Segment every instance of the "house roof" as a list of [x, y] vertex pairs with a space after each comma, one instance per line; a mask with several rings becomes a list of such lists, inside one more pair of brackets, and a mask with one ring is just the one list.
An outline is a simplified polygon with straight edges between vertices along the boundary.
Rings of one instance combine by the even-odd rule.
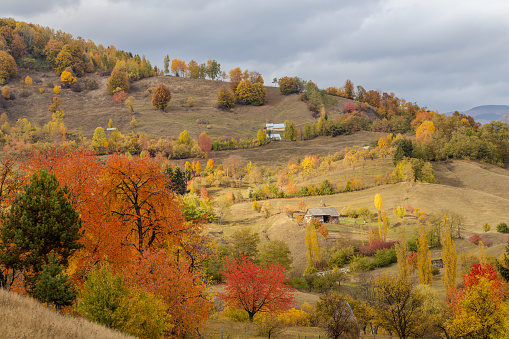
[[269, 128], [274, 129], [285, 129], [285, 125], [284, 123], [282, 124], [266, 123], [266, 128], [269, 129]]
[[327, 215], [331, 216], [335, 216], [339, 217], [340, 215], [336, 209], [334, 208], [309, 208], [306, 213], [306, 215], [318, 216]]

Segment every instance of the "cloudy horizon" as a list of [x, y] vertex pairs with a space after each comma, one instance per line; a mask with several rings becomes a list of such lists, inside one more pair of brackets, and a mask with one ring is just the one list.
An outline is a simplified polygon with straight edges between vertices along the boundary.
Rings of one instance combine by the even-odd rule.
[[295, 76], [314, 81], [321, 88], [343, 86], [347, 78], [367, 89], [379, 89], [441, 113], [457, 110], [462, 111], [481, 105], [509, 105], [509, 62], [507, 56], [509, 45], [508, 23], [509, 3], [502, 1], [431, 1], [402, 0], [349, 2], [333, 0], [271, 1], [196, 0], [187, 2], [151, 0], [92, 0], [86, 1], [60, 0], [45, 2], [0, 0], [1, 16], [49, 27], [91, 40], [98, 44], [113, 45], [119, 49], [146, 56], [154, 66], [162, 67], [164, 56], [202, 63], [210, 59], [216, 59], [227, 73], [233, 67], [259, 71], [269, 87], [274, 77]]

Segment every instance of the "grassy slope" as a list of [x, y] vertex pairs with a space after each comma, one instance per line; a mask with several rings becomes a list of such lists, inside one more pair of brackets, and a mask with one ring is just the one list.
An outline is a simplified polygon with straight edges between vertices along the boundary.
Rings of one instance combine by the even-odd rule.
[[[159, 136], [177, 136], [186, 128], [194, 139], [204, 130], [211, 136], [232, 137], [256, 136], [256, 132], [264, 127], [265, 122], [281, 123], [288, 119], [300, 126], [314, 121], [305, 104], [299, 100], [297, 95], [284, 96], [279, 93], [279, 88], [267, 87], [267, 99], [265, 104], [259, 107], [247, 106], [238, 106], [228, 112], [217, 108], [216, 93], [218, 88], [228, 83], [217, 81], [160, 76], [140, 80], [132, 84], [129, 94], [136, 98], [134, 115], [139, 123], [138, 131]], [[62, 101], [65, 114], [65, 123], [68, 129], [81, 132], [90, 138], [97, 126], [107, 127], [108, 119], [112, 119], [115, 127], [125, 134], [130, 132], [130, 122], [132, 117], [126, 105], [115, 104], [106, 90], [107, 77], [89, 74], [85, 77], [93, 79], [99, 84], [99, 89], [93, 91], [83, 90], [80, 94], [64, 88], [59, 95]], [[48, 108], [54, 95], [52, 88], [59, 83], [59, 78], [50, 72], [29, 72], [21, 70], [19, 76], [8, 84], [17, 99], [9, 102], [6, 108], [0, 108], [0, 112], [6, 112], [12, 125], [20, 118], [26, 118], [40, 127], [52, 119]], [[165, 112], [153, 108], [151, 104], [151, 95], [146, 89], [154, 88], [161, 83], [165, 84], [172, 91], [172, 100]], [[331, 118], [337, 112], [341, 112], [347, 99], [337, 98], [336, 103], [330, 106]], [[20, 95], [24, 84], [23, 79], [28, 75], [33, 78], [34, 85], [24, 90], [30, 94], [27, 98]], [[186, 102], [189, 97], [195, 98], [194, 108], [187, 107]], [[39, 94], [39, 88], [45, 88], [44, 94]]]
[[128, 338], [134, 338], [80, 318], [65, 317], [52, 310], [47, 309], [46, 307], [36, 301], [17, 294], [0, 289], [0, 333], [2, 338], [74, 338], [78, 339], [107, 338], [115, 339]]

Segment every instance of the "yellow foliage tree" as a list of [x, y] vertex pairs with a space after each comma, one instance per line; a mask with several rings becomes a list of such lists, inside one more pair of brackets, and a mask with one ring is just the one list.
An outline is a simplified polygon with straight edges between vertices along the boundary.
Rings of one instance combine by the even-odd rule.
[[416, 132], [416, 136], [417, 140], [426, 141], [430, 140], [432, 137], [435, 131], [435, 127], [432, 121], [428, 120], [426, 120], [417, 128]]
[[54, 90], [54, 93], [58, 95], [59, 94], [61, 90], [61, 86], [55, 86], [53, 90]]
[[432, 285], [431, 260], [431, 255], [429, 250], [428, 245], [426, 234], [422, 223], [419, 227], [418, 253], [418, 261], [419, 283], [423, 284]]
[[62, 84], [65, 84], [66, 87], [69, 87], [78, 80], [73, 76], [71, 72], [67, 71], [63, 71], [60, 77]]
[[26, 86], [31, 87], [33, 82], [32, 83], [32, 78], [28, 76], [26, 76], [25, 81]]
[[452, 239], [450, 227], [449, 222], [447, 217], [444, 217], [443, 222], [441, 233], [442, 255], [443, 264], [445, 272], [443, 277], [444, 285], [449, 289], [456, 287], [457, 267], [457, 254], [455, 245]]
[[209, 159], [207, 162], [206, 169], [211, 169], [215, 168], [215, 163], [213, 159]]
[[317, 241], [316, 230], [313, 225], [309, 225], [306, 229], [305, 238], [306, 250], [307, 266], [305, 272], [309, 274], [316, 272], [316, 264], [319, 260], [320, 255], [319, 252], [319, 247]]
[[398, 270], [401, 277], [407, 277], [410, 271], [410, 267], [409, 267], [407, 259], [408, 251], [405, 232], [403, 228], [398, 236], [398, 241], [395, 245], [395, 247], [397, 258]]

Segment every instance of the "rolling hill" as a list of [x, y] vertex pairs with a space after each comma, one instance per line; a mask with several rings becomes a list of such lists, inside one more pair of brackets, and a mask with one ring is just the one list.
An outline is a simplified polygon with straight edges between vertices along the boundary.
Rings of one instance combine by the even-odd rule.
[[[130, 122], [134, 116], [139, 124], [137, 132], [169, 137], [178, 135], [186, 128], [193, 138], [197, 138], [201, 132], [206, 131], [209, 136], [218, 137], [239, 137], [256, 136], [257, 131], [265, 126], [266, 122], [282, 123], [286, 120], [294, 121], [298, 127], [315, 121], [305, 103], [299, 100], [297, 94], [283, 96], [276, 87], [266, 87], [267, 93], [266, 103], [259, 107], [238, 105], [229, 111], [217, 108], [217, 89], [228, 83], [220, 81], [163, 76], [150, 77], [132, 83], [130, 93], [136, 100], [134, 106], [135, 114], [131, 115], [127, 106], [115, 103], [106, 89], [107, 78], [96, 74], [88, 74], [78, 81], [88, 79], [98, 83], [98, 89], [74, 92], [69, 89], [62, 89], [59, 96], [62, 101], [65, 114], [64, 123], [69, 130], [80, 132], [85, 136], [91, 138], [96, 127], [106, 128], [110, 118], [121, 133], [127, 134], [131, 131]], [[41, 127], [52, 119], [48, 109], [54, 96], [53, 87], [59, 84], [59, 78], [51, 72], [36, 72], [21, 70], [15, 80], [10, 82], [9, 86], [16, 99], [4, 102], [4, 107], [0, 107], [0, 113], [6, 112], [11, 125], [21, 118], [26, 118], [32, 123]], [[172, 99], [165, 112], [151, 106], [151, 94], [147, 89], [153, 89], [160, 83], [165, 84], [172, 93]], [[349, 100], [337, 97], [327, 108], [331, 116], [343, 112], [343, 107]], [[34, 84], [31, 88], [25, 86], [23, 80], [27, 75], [33, 79]], [[193, 108], [186, 104], [189, 96], [195, 100]], [[39, 93], [39, 88], [44, 88], [44, 93]]]

